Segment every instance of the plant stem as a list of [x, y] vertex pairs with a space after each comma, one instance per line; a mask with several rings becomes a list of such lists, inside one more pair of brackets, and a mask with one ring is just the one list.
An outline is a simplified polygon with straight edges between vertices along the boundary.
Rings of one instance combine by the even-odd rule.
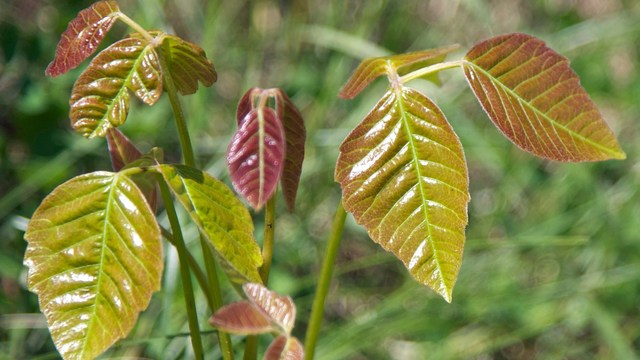
[[448, 69], [462, 66], [465, 60], [456, 60], [447, 62], [439, 63], [423, 68], [414, 71], [404, 75], [399, 78], [400, 82], [403, 84], [415, 79], [419, 78], [425, 75], [437, 72]]
[[152, 42], [154, 39], [149, 32], [145, 30], [145, 29], [132, 19], [125, 14], [121, 12], [118, 12], [117, 15], [123, 22], [129, 26], [134, 30], [142, 35], [147, 41]]
[[174, 244], [177, 250], [180, 264], [180, 272], [182, 280], [189, 326], [194, 354], [195, 359], [204, 359], [202, 341], [199, 329], [193, 288], [191, 280], [188, 262], [188, 251], [184, 242], [179, 221], [176, 213], [171, 195], [167, 185], [161, 177], [158, 182], [164, 203], [166, 212], [170, 223], [173, 234]]
[[323, 262], [310, 317], [310, 321], [307, 330], [305, 340], [305, 360], [312, 360], [314, 357], [315, 349], [324, 312], [324, 307], [330, 284], [337, 254], [342, 236], [346, 215], [342, 202], [340, 202], [336, 210]]

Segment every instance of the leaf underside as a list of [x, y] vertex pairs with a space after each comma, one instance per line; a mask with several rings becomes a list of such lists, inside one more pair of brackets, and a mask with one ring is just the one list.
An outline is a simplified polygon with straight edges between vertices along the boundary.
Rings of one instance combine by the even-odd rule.
[[[419, 67], [423, 67], [442, 62], [446, 55], [458, 48], [458, 44], [446, 47], [402, 54], [372, 58], [368, 58], [361, 62], [353, 74], [347, 81], [340, 91], [339, 96], [345, 99], [350, 99], [356, 96], [374, 80], [379, 77], [388, 73], [388, 67], [392, 67], [396, 71], [398, 75], [403, 75]], [[438, 85], [439, 81], [436, 74], [432, 77], [427, 78]]]
[[261, 209], [276, 189], [283, 170], [285, 157], [285, 136], [283, 126], [275, 111], [269, 107], [251, 109], [240, 122], [238, 130], [234, 135], [227, 151], [227, 163], [234, 187], [249, 203], [256, 210]]
[[294, 337], [289, 337], [282, 335], [274, 339], [265, 353], [264, 360], [304, 360], [304, 348], [298, 339]]
[[596, 161], [614, 158], [623, 159], [625, 155], [597, 108], [581, 85], [578, 77], [569, 66], [568, 60], [546, 46], [543, 41], [526, 34], [507, 34], [478, 43], [467, 53], [463, 67], [468, 82], [485, 111], [496, 126], [517, 146], [540, 157], [560, 161]]
[[112, 0], [107, 1], [100, 1], [85, 9], [78, 13], [77, 17], [70, 22], [67, 28], [63, 33], [57, 46], [55, 58], [47, 67], [44, 74], [54, 77], [63, 74], [76, 67], [96, 51], [100, 43], [104, 38], [117, 18], [119, 10], [117, 2]]
[[357, 222], [365, 227], [372, 239], [401, 260], [416, 280], [430, 287], [449, 301], [462, 260], [469, 197], [467, 168], [460, 142], [441, 112], [436, 105], [417, 91], [407, 88], [388, 91], [368, 115], [348, 136], [341, 145], [336, 170], [336, 180], [342, 185], [344, 208], [353, 214]]
[[222, 331], [234, 334], [243, 335], [257, 335], [271, 332], [276, 330], [270, 321], [262, 311], [255, 305], [249, 301], [239, 301], [225, 306], [219, 309], [211, 318], [210, 323], [217, 328]]
[[155, 104], [162, 92], [162, 84], [159, 61], [155, 50], [143, 39], [139, 37], [131, 37], [116, 42], [96, 56], [75, 83], [70, 100], [70, 117], [72, 126], [76, 131], [89, 138], [96, 136], [105, 136], [108, 129], [122, 125], [125, 121], [128, 113], [130, 97], [129, 90], [148, 105]]
[[207, 239], [215, 252], [221, 260], [221, 264], [231, 280], [240, 284], [248, 282], [262, 282], [257, 269], [262, 265], [262, 258], [260, 250], [253, 236], [254, 229], [252, 219], [247, 209], [224, 183], [197, 169], [181, 165], [159, 165], [153, 168], [163, 175], [164, 179], [193, 220]]
[[277, 106], [281, 120], [283, 125], [286, 142], [286, 150], [283, 170], [281, 178], [281, 184], [286, 204], [289, 211], [292, 213], [295, 207], [295, 203], [305, 152], [306, 131], [302, 116], [295, 105], [286, 94], [283, 90], [278, 89]]
[[29, 269], [28, 282], [30, 290], [38, 295], [41, 310], [45, 315], [56, 347], [65, 359], [77, 359], [94, 358], [111, 346], [117, 340], [126, 336], [135, 324], [139, 312], [146, 308], [153, 292], [159, 289], [163, 265], [163, 251], [159, 226], [143, 195], [128, 177], [108, 172], [96, 172], [77, 177], [59, 186], [44, 200], [31, 219], [25, 235], [28, 244], [25, 256], [25, 264]]
[[165, 35], [163, 42], [163, 50], [168, 61], [169, 70], [178, 91], [183, 95], [189, 95], [195, 93], [200, 82], [207, 87], [211, 86], [217, 79], [217, 75], [212, 62], [207, 58], [203, 49], [198, 46], [173, 35]]
[[248, 283], [243, 285], [243, 290], [249, 300], [262, 311], [264, 315], [280, 328], [285, 334], [290, 334], [295, 322], [296, 312], [296, 307], [292, 300], [289, 296], [283, 296], [271, 291], [262, 285], [254, 283]]

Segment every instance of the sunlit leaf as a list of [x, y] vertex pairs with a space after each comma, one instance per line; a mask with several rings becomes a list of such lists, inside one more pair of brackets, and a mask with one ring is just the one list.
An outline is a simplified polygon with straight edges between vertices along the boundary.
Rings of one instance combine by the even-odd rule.
[[463, 66], [466, 78], [485, 111], [494, 123], [510, 140], [523, 149], [541, 157], [561, 161], [595, 161], [626, 158], [614, 135], [605, 122], [597, 108], [581, 85], [578, 77], [569, 66], [568, 60], [546, 46], [543, 41], [525, 34], [510, 34], [492, 38], [477, 44], [467, 53]]
[[465, 227], [467, 223], [467, 206], [469, 198], [467, 168], [460, 142], [438, 107], [417, 91], [407, 88], [388, 91], [362, 122], [352, 131], [341, 145], [336, 171], [336, 180], [342, 185], [344, 209], [352, 212], [357, 222], [365, 227], [372, 239], [399, 258], [418, 281], [429, 286], [449, 301], [462, 260]]
[[117, 18], [119, 13], [119, 8], [117, 2], [112, 0], [100, 1], [85, 9], [78, 13], [77, 17], [70, 22], [67, 28], [63, 33], [57, 46], [56, 55], [53, 61], [47, 67], [45, 74], [54, 77], [63, 74], [76, 67], [88, 57], [96, 51], [99, 45], [110, 29]]
[[226, 185], [204, 172], [190, 167], [179, 165], [159, 165], [153, 168], [162, 174], [165, 180], [201, 231], [206, 237], [221, 260], [225, 270], [233, 281], [241, 284], [247, 282], [261, 282], [258, 269], [262, 264], [262, 258], [260, 250], [253, 236], [254, 229], [252, 219], [246, 208]]
[[304, 348], [297, 338], [293, 337], [288, 337], [283, 335], [277, 337], [270, 345], [265, 353], [264, 360], [304, 360]]
[[173, 80], [179, 92], [184, 95], [194, 94], [197, 89], [199, 80], [205, 86], [211, 86], [217, 79], [217, 75], [212, 62], [207, 58], [203, 49], [198, 46], [173, 35], [167, 35], [164, 37], [162, 50], [167, 58], [169, 69], [172, 75]]
[[209, 322], [218, 329], [225, 332], [242, 335], [254, 335], [272, 332], [277, 330], [272, 323], [263, 312], [254, 304], [248, 301], [239, 301], [225, 306], [219, 309], [212, 317]]
[[258, 107], [248, 112], [244, 118], [240, 121], [238, 130], [234, 135], [227, 151], [227, 163], [234, 187], [249, 203], [255, 209], [259, 211], [276, 189], [283, 170], [285, 158], [285, 136], [283, 126], [277, 114], [273, 109], [266, 107]]
[[138, 313], [147, 307], [153, 292], [159, 289], [163, 265], [163, 251], [159, 226], [143, 195], [131, 180], [124, 175], [105, 172], [97, 172], [77, 177], [57, 187], [39, 206], [29, 223], [25, 236], [28, 244], [25, 256], [25, 265], [29, 267], [28, 283], [30, 289], [38, 295], [41, 310], [45, 315], [56, 347], [65, 359], [86, 359], [96, 357], [119, 339], [127, 335], [137, 320]]
[[[370, 58], [363, 60], [343, 87], [338, 95], [342, 98], [347, 99], [355, 97], [374, 80], [378, 77], [389, 73], [389, 67], [393, 68], [395, 73], [401, 75], [420, 67], [424, 67], [442, 62], [448, 53], [458, 48], [458, 44], [446, 47], [383, 57]], [[430, 77], [429, 79], [438, 83], [437, 77]]]
[[305, 152], [306, 131], [302, 116], [295, 105], [286, 94], [283, 90], [277, 89], [276, 104], [277, 111], [283, 125], [286, 142], [286, 147], [283, 171], [281, 178], [282, 189], [286, 204], [289, 211], [293, 211], [295, 207], [295, 203]]
[[133, 91], [141, 100], [150, 105], [154, 104], [161, 94], [162, 90], [159, 62], [154, 49], [143, 38], [133, 37], [121, 40], [113, 44], [94, 58], [88, 67], [77, 80], [72, 91], [70, 117], [73, 129], [88, 137], [104, 136], [109, 128], [116, 127], [124, 123], [128, 114], [129, 104], [129, 90]]
[[268, 289], [261, 284], [251, 283], [243, 284], [243, 289], [249, 301], [256, 305], [264, 314], [286, 334], [290, 334], [295, 322], [296, 312], [296, 307], [292, 300], [289, 296], [282, 296]]

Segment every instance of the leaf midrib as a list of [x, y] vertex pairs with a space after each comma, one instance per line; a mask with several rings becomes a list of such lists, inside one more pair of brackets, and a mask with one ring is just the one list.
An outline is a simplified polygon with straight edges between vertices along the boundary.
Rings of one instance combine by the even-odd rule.
[[[610, 149], [568, 128], [562, 124], [551, 118], [548, 115], [532, 105], [520, 96], [514, 91], [496, 78], [489, 72], [471, 61], [464, 59], [463, 64], [473, 68], [472, 70], [479, 72], [487, 77], [492, 83], [497, 84], [501, 89], [514, 98], [521, 104], [522, 104], [552, 124], [555, 128], [559, 128], [568, 133], [573, 137], [579, 139], [583, 142], [601, 150], [606, 153], [611, 155], [617, 158], [621, 155], [620, 152]], [[485, 93], [487, 97], [489, 96]]]

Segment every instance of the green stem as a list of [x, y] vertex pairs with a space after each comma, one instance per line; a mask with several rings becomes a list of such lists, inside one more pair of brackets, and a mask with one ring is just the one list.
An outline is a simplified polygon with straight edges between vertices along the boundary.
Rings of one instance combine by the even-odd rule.
[[121, 12], [117, 12], [117, 14], [118, 18], [122, 20], [122, 21], [144, 37], [147, 41], [152, 42], [154, 39], [148, 31], [147, 31], [141, 26], [125, 14]]
[[188, 263], [188, 252], [182, 234], [180, 224], [174, 206], [170, 191], [163, 179], [158, 179], [159, 186], [165, 206], [165, 210], [169, 220], [173, 234], [174, 244], [177, 250], [180, 266], [180, 270], [185, 298], [185, 303], [187, 310], [188, 320], [194, 354], [194, 359], [204, 359], [202, 341], [196, 311], [196, 307], [193, 288]]
[[456, 60], [447, 62], [439, 63], [423, 68], [414, 71], [404, 75], [399, 78], [400, 83], [404, 84], [412, 80], [422, 77], [426, 75], [448, 69], [462, 66], [465, 60]]
[[341, 201], [336, 210], [329, 239], [328, 240], [327, 246], [313, 303], [310, 319], [305, 338], [305, 360], [311, 360], [314, 358], [315, 349], [323, 317], [325, 301], [327, 296], [338, 251], [343, 232], [346, 214]]

